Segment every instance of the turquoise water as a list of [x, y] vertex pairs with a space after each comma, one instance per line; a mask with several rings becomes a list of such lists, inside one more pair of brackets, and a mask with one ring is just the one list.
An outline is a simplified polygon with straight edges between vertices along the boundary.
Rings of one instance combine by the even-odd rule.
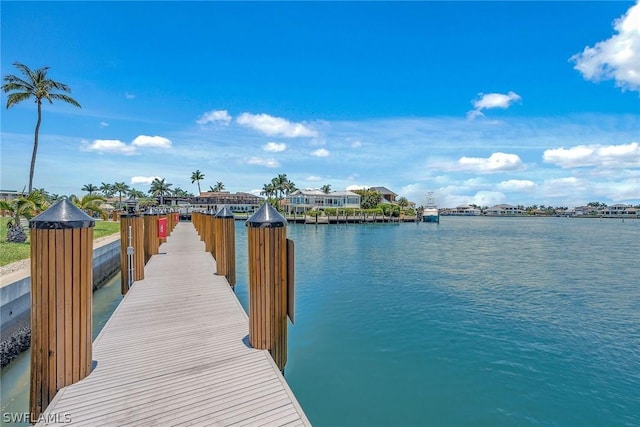
[[[640, 426], [640, 221], [554, 218], [475, 218], [443, 217], [440, 224], [317, 225], [289, 225], [288, 236], [296, 242], [296, 325], [289, 330], [289, 356], [285, 375], [311, 421], [318, 426], [537, 426]], [[246, 229], [238, 227], [238, 283], [236, 291], [246, 310]]]
[[[443, 217], [440, 224], [290, 225], [287, 234], [296, 242], [296, 323], [289, 331], [289, 357], [285, 376], [314, 426], [640, 426], [640, 220], [611, 220], [551, 218], [477, 218]], [[5, 407], [9, 381], [26, 381], [25, 399], [28, 393], [28, 356], [23, 356], [2, 371], [2, 411], [24, 412], [29, 402]], [[235, 291], [246, 310], [247, 304], [246, 229], [241, 221], [236, 222], [237, 283]], [[103, 324], [119, 299], [119, 278], [105, 289], [94, 325]]]
[[[2, 417], [0, 421], [1, 426], [5, 424], [5, 414], [21, 414], [29, 411], [30, 349], [21, 354], [1, 371], [1, 392], [0, 396]], [[104, 326], [122, 298], [120, 291], [120, 275], [119, 273], [99, 289], [93, 293], [93, 338], [95, 339]], [[28, 423], [12, 423], [11, 426], [28, 426]]]

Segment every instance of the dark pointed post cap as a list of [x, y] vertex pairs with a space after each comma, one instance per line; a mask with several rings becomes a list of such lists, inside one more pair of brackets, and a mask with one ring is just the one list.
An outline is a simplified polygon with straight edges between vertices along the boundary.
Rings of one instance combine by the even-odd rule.
[[270, 203], [266, 203], [261, 207], [245, 222], [248, 227], [259, 228], [271, 228], [284, 227], [287, 225], [287, 221]]
[[234, 214], [233, 213], [228, 207], [225, 206], [219, 210], [216, 214], [215, 216], [218, 218], [234, 218]]
[[29, 223], [31, 229], [64, 229], [87, 228], [95, 226], [95, 220], [73, 204], [72, 202], [64, 198], [54, 204], [45, 211], [33, 218]]

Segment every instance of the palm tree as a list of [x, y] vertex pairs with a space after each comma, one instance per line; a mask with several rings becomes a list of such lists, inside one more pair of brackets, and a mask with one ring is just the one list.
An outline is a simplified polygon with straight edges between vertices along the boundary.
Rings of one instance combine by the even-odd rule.
[[274, 186], [276, 198], [280, 199], [282, 197], [279, 195], [284, 193], [284, 186], [287, 181], [287, 179], [286, 174], [279, 174], [274, 178], [272, 180], [272, 185]]
[[34, 142], [30, 168], [29, 181], [28, 189], [30, 194], [32, 192], [34, 171], [38, 146], [39, 131], [41, 123], [42, 111], [42, 100], [45, 99], [51, 104], [56, 100], [60, 100], [75, 106], [81, 108], [80, 104], [74, 99], [63, 93], [57, 93], [54, 91], [61, 91], [70, 93], [71, 89], [65, 84], [47, 78], [47, 74], [49, 67], [45, 67], [33, 70], [21, 63], [16, 62], [13, 64], [25, 77], [25, 79], [12, 75], [5, 76], [3, 80], [2, 90], [6, 93], [13, 92], [8, 95], [6, 107], [7, 109], [27, 99], [34, 98], [37, 105], [37, 120], [34, 135]]
[[149, 194], [155, 197], [160, 197], [160, 205], [164, 204], [163, 196], [172, 194], [170, 188], [173, 184], [169, 183], [166, 183], [164, 178], [161, 179], [155, 178], [150, 187]]
[[90, 215], [97, 214], [102, 215], [104, 211], [100, 206], [107, 200], [100, 195], [94, 194], [89, 193], [81, 198], [72, 195], [69, 200], [76, 206], [84, 211]]
[[224, 190], [225, 188], [224, 184], [221, 182], [217, 182], [215, 186], [210, 186], [210, 191], [215, 192], [220, 192]]
[[189, 193], [181, 188], [180, 187], [176, 187], [172, 192], [173, 196], [180, 197], [189, 197]]
[[321, 191], [326, 194], [329, 194], [331, 190], [331, 185], [327, 184], [321, 187]]
[[130, 191], [130, 187], [128, 185], [123, 182], [117, 182], [113, 185], [113, 189], [114, 193], [118, 193], [119, 199], [119, 206], [117, 207], [121, 208], [122, 204], [122, 195], [125, 194], [125, 195]]
[[284, 195], [287, 196], [291, 193], [297, 190], [295, 183], [287, 179], [286, 182], [283, 183], [282, 187], [284, 190]]
[[266, 196], [269, 201], [271, 198], [275, 193], [275, 188], [273, 184], [274, 183], [263, 184], [263, 188], [260, 193], [260, 194]]
[[197, 171], [193, 172], [192, 171], [191, 180], [192, 183], [197, 182], [198, 188], [198, 193], [199, 195], [201, 191], [199, 182], [204, 179], [204, 174], [202, 174], [200, 170], [195, 170]]
[[1, 209], [11, 214], [11, 220], [8, 225], [6, 242], [23, 243], [27, 240], [27, 236], [22, 227], [20, 222], [22, 218], [31, 219], [40, 211], [44, 210], [48, 207], [48, 203], [43, 193], [39, 191], [33, 191], [27, 195], [23, 195], [11, 200], [0, 200], [0, 209]]
[[89, 193], [89, 195], [92, 195], [99, 190], [99, 188], [92, 184], [85, 184], [81, 189], [81, 191], [85, 191]]
[[133, 188], [129, 190], [127, 194], [131, 197], [138, 198], [136, 199], [144, 198], [145, 196], [144, 192], [137, 190], [134, 188]]
[[99, 189], [106, 198], [108, 198], [112, 197], [115, 192], [113, 184], [106, 183], [102, 182], [100, 187], [99, 188]]

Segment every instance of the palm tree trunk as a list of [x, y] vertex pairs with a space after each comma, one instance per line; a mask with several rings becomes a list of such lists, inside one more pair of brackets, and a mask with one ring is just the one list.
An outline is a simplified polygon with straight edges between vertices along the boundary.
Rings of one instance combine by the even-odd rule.
[[36, 125], [35, 129], [33, 150], [30, 168], [29, 183], [28, 190], [29, 188], [29, 195], [32, 191], [32, 186], [35, 167], [36, 158], [38, 146], [39, 130], [41, 122], [41, 100], [37, 100], [37, 108], [38, 116]]
[[198, 179], [197, 183], [199, 192], [198, 190], [198, 196], [200, 195], [201, 191], [199, 181]]

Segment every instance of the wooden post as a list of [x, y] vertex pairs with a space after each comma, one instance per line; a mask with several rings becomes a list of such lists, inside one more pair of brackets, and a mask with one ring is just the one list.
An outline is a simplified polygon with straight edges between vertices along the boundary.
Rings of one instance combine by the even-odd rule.
[[57, 391], [86, 377], [91, 372], [92, 352], [93, 229], [95, 221], [65, 198], [54, 204], [47, 210], [30, 221], [31, 255], [31, 356], [30, 411], [32, 420], [36, 420], [53, 399]]
[[204, 216], [204, 225], [205, 235], [204, 239], [205, 243], [205, 250], [211, 253], [213, 257], [217, 260], [216, 254], [215, 237], [216, 232], [215, 227], [215, 213], [212, 211], [208, 211]]
[[158, 222], [159, 215], [158, 215], [151, 212], [144, 215], [144, 247], [145, 265], [153, 255], [159, 254]]
[[217, 270], [216, 274], [226, 276], [227, 280], [233, 289], [236, 282], [235, 257], [235, 219], [233, 213], [227, 207], [223, 207], [216, 215], [214, 220], [215, 228], [215, 252], [217, 256], [216, 260]]
[[167, 221], [167, 237], [170, 236], [172, 231], [173, 231], [174, 225], [174, 216], [173, 212], [170, 211], [166, 213]]
[[288, 297], [287, 293], [288, 277], [287, 246], [286, 229], [287, 221], [270, 204], [266, 203], [247, 220], [248, 234], [249, 301], [249, 340], [252, 347], [262, 349], [268, 349], [277, 366], [283, 373], [287, 358], [287, 309]]
[[[144, 267], [145, 263], [144, 242], [144, 221], [142, 217], [136, 214], [121, 214], [120, 219], [121, 267], [121, 292], [123, 296], [128, 292], [130, 283], [136, 281], [144, 279]], [[133, 250], [132, 257], [132, 271], [130, 276], [130, 271], [128, 249], [130, 246]], [[131, 241], [129, 238], [129, 227], [131, 227]]]

